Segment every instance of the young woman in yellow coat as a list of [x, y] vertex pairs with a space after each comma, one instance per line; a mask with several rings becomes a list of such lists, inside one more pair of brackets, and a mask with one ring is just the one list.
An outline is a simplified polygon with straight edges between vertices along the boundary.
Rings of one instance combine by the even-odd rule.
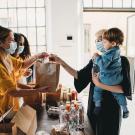
[[17, 105], [16, 100], [17, 99], [13, 97], [22, 97], [27, 95], [31, 95], [32, 93], [39, 92], [48, 92], [48, 88], [45, 87], [43, 88], [27, 90], [29, 89], [21, 89], [17, 88], [17, 84], [15, 75], [16, 71], [20, 70], [21, 69], [26, 69], [33, 65], [36, 60], [41, 58], [45, 58], [49, 55], [48, 54], [44, 52], [33, 56], [28, 59], [29, 60], [22, 61], [12, 57], [10, 54], [13, 54], [15, 51], [17, 46], [15, 42], [14, 41], [14, 36], [13, 32], [9, 29], [0, 26], [0, 116], [7, 111], [10, 107], [16, 108], [15, 105]]

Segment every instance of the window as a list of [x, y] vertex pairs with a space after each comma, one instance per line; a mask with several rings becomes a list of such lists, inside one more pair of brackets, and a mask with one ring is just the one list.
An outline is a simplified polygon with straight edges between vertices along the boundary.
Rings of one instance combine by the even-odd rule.
[[103, 7], [105, 8], [109, 8], [113, 6], [112, 1], [113, 0], [103, 0]]
[[135, 0], [132, 0], [132, 8], [135, 8]]
[[113, 7], [116, 8], [122, 8], [122, 7], [123, 3], [122, 5], [122, 0], [113, 0]]
[[7, 27], [13, 30], [14, 32], [18, 32], [23, 34], [27, 37], [30, 44], [30, 46], [32, 54], [34, 54], [38, 52], [46, 51], [46, 13], [45, 0], [0, 0], [0, 25]]
[[93, 7], [102, 7], [103, 6], [102, 3], [103, 5], [102, 0], [93, 0]]
[[84, 9], [86, 6], [86, 8], [90, 7], [88, 8], [135, 8], [135, 0], [83, 0], [84, 4]]

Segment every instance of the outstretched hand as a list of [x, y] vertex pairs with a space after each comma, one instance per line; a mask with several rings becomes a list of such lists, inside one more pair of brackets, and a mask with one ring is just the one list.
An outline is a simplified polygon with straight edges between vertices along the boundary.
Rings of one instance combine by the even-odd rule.
[[44, 86], [42, 87], [36, 88], [37, 91], [43, 93], [50, 92], [50, 88], [52, 87], [49, 86]]
[[44, 52], [37, 54], [37, 56], [38, 59], [46, 58], [50, 55], [49, 54], [45, 52]]
[[63, 64], [61, 63], [63, 62], [61, 58], [54, 54], [50, 54], [49, 57], [49, 61], [55, 62], [59, 64]]

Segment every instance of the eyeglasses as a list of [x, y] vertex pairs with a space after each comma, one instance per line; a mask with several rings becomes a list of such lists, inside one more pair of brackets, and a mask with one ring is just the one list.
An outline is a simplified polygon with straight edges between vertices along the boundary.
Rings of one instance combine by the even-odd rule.
[[96, 38], [95, 43], [100, 42], [103, 40], [101, 39], [97, 39]]

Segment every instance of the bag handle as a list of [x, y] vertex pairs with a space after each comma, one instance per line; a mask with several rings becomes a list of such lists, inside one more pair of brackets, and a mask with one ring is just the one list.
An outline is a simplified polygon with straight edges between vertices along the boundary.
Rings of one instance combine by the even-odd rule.
[[13, 107], [11, 107], [6, 113], [2, 114], [2, 116], [0, 118], [0, 122], [3, 121], [4, 121], [4, 119], [13, 109]]

